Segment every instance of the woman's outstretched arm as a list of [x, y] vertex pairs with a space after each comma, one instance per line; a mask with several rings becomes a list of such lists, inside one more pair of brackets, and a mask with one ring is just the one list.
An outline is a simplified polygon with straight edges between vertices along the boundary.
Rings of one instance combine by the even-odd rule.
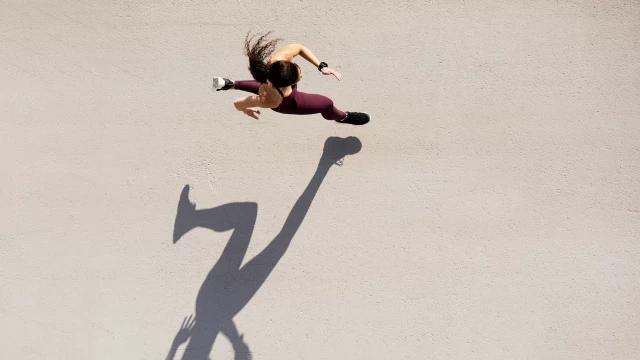
[[[269, 63], [280, 60], [291, 61], [293, 60], [293, 58], [299, 55], [309, 62], [317, 68], [321, 62], [316, 56], [309, 48], [302, 44], [298, 43], [292, 43], [280, 49], [273, 54], [270, 59]], [[328, 67], [325, 67], [321, 70], [323, 74], [328, 75], [333, 74], [339, 81], [342, 76], [336, 71]]]
[[296, 56], [300, 55], [316, 67], [321, 63], [314, 54], [307, 48], [303, 45], [299, 43], [293, 43], [283, 47], [278, 50], [271, 56], [269, 60], [269, 64], [273, 62], [281, 60], [288, 61], [292, 61]]

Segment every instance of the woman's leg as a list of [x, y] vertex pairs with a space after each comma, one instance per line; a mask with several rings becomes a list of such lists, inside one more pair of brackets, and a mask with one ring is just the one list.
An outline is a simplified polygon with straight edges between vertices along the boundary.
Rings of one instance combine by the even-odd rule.
[[273, 109], [274, 111], [288, 114], [307, 115], [320, 113], [325, 119], [339, 121], [344, 119], [347, 115], [346, 113], [336, 108], [332, 100], [325, 96], [317, 94], [312, 94], [298, 91], [294, 98], [296, 102], [293, 102], [289, 105], [284, 106]]
[[[337, 108], [331, 99], [323, 95], [300, 92], [296, 88], [292, 101], [271, 110], [286, 114], [307, 115], [320, 113], [325, 119], [345, 123], [356, 125], [363, 125], [369, 122], [370, 117], [367, 113], [351, 112], [347, 113]], [[241, 90], [257, 94], [259, 94], [261, 83], [254, 80], [239, 80], [234, 82], [233, 89]]]
[[262, 84], [260, 82], [253, 80], [235, 80], [232, 89], [246, 91], [246, 92], [250, 92], [256, 94], [258, 94], [259, 89]]

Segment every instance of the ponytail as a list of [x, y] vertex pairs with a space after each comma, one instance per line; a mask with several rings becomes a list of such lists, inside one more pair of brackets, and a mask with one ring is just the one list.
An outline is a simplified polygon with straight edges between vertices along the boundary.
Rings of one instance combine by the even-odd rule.
[[255, 35], [249, 39], [249, 32], [245, 39], [245, 54], [249, 59], [249, 66], [248, 68], [253, 78], [260, 83], [265, 83], [268, 79], [269, 65], [266, 64], [268, 57], [274, 52], [276, 44], [282, 39], [274, 39], [267, 41], [264, 40], [273, 31], [269, 31], [259, 37], [255, 44], [251, 45], [251, 41]]

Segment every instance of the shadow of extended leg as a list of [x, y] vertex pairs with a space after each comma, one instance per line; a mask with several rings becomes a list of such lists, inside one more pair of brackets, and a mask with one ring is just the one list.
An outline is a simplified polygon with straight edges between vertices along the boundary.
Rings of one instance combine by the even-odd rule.
[[361, 150], [362, 144], [356, 137], [343, 138], [331, 137], [325, 141], [323, 152], [314, 175], [305, 189], [292, 208], [281, 230], [265, 249], [248, 262], [241, 268], [237, 278], [239, 284], [233, 297], [234, 311], [239, 312], [262, 285], [273, 270], [288, 248], [292, 240], [302, 223], [318, 191], [328, 172], [337, 159], [357, 153]]
[[175, 221], [173, 242], [177, 243], [183, 236], [191, 230], [198, 227], [209, 229], [216, 232], [222, 232], [234, 230], [221, 256], [216, 264], [217, 268], [239, 269], [251, 238], [257, 217], [257, 204], [253, 202], [243, 202], [231, 203], [208, 209], [196, 210], [195, 205], [189, 201], [189, 185], [185, 185], [182, 191], [179, 202]]
[[218, 269], [226, 271], [235, 271], [239, 269], [251, 239], [257, 218], [257, 203], [251, 202], [244, 202], [240, 203], [232, 203], [209, 209], [200, 210], [196, 212], [197, 223], [199, 227], [206, 228], [218, 232], [228, 231], [234, 229], [221, 255], [212, 270]]
[[237, 280], [240, 285], [236, 288], [237, 292], [234, 297], [234, 307], [239, 311], [246, 304], [262, 285], [273, 270], [288, 248], [294, 236], [301, 225], [321, 184], [326, 176], [333, 163], [324, 161], [319, 164], [314, 175], [308, 185], [291, 210], [281, 230], [265, 249], [244, 265], [241, 269]]
[[200, 289], [196, 300], [195, 323], [190, 340], [185, 349], [183, 360], [206, 360], [211, 352], [212, 347], [221, 327], [232, 319], [233, 315], [229, 300], [235, 280], [251, 239], [257, 216], [257, 204], [252, 202], [232, 203], [208, 209], [195, 210], [195, 205], [189, 202], [188, 197], [189, 188], [187, 184], [183, 190], [180, 198], [174, 231], [174, 243], [190, 230], [199, 227], [218, 232], [233, 231], [218, 260], [208, 274]]

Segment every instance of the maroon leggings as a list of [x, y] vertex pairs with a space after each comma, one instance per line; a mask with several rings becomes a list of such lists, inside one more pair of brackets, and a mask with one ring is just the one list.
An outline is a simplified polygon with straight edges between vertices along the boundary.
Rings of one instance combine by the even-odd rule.
[[[327, 97], [322, 95], [305, 93], [297, 91], [297, 84], [292, 85], [292, 93], [287, 96], [278, 107], [271, 109], [274, 111], [285, 114], [306, 115], [320, 113], [326, 120], [343, 120], [347, 114], [335, 107], [332, 100]], [[262, 84], [254, 80], [239, 80], [234, 82], [234, 88], [240, 90], [258, 94], [259, 88]]]

